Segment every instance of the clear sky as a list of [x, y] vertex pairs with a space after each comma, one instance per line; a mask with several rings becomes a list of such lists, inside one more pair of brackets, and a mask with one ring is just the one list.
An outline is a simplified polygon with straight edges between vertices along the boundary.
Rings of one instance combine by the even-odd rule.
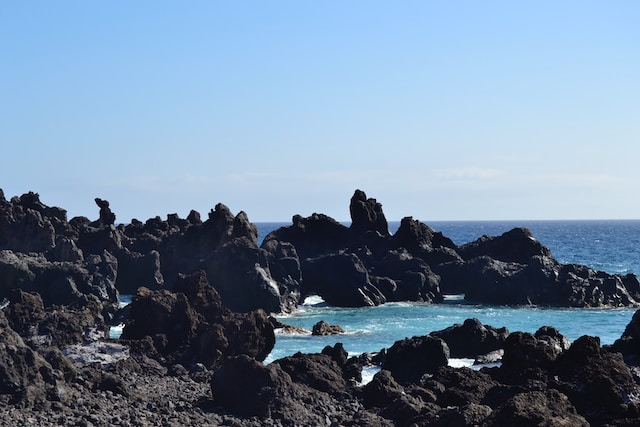
[[66, 208], [69, 218], [79, 215], [98, 218], [95, 196], [109, 200], [119, 222], [198, 210], [203, 216], [220, 201], [236, 213], [243, 209], [252, 221], [289, 221], [294, 214], [325, 213], [339, 220], [349, 220], [348, 201], [357, 187], [381, 202], [389, 221], [409, 216], [422, 220], [640, 218], [640, 1], [160, 1], [19, 1], [0, 1], [0, 185], [7, 198], [30, 191], [38, 192], [44, 204]]

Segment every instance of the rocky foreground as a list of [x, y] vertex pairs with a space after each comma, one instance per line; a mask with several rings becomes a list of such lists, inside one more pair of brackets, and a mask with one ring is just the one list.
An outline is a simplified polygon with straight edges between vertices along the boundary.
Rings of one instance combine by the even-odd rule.
[[[495, 303], [573, 306], [635, 306], [640, 297], [637, 277], [610, 275], [577, 265], [561, 265], [526, 229], [515, 229], [498, 237], [484, 237], [460, 247], [420, 222], [406, 217], [395, 235], [389, 235], [381, 205], [358, 190], [351, 200], [352, 226], [346, 227], [325, 216], [294, 217], [292, 226], [273, 231], [258, 248], [256, 228], [242, 212], [234, 217], [224, 205], [217, 205], [205, 222], [193, 211], [185, 221], [175, 215], [117, 226], [108, 202], [98, 199], [99, 219], [74, 218], [67, 222], [65, 210], [44, 206], [34, 192], [7, 201], [0, 193], [0, 425], [146, 426], [151, 425], [307, 426], [474, 425], [636, 425], [640, 422], [640, 311], [615, 345], [602, 347], [597, 337], [583, 336], [571, 344], [550, 326], [531, 334], [483, 325], [475, 319], [427, 335], [404, 339], [377, 353], [350, 358], [340, 343], [317, 354], [297, 354], [263, 365], [274, 345], [278, 323], [267, 313], [291, 310], [306, 295], [316, 293], [335, 305], [369, 305], [398, 300], [438, 302], [444, 294], [462, 292], [473, 300]], [[478, 369], [448, 367], [450, 357], [499, 362], [497, 366]], [[362, 366], [376, 363], [381, 369], [369, 384], [362, 385]], [[121, 340], [108, 340], [109, 323], [126, 322]], [[120, 292], [135, 295], [125, 310], [118, 307]]]

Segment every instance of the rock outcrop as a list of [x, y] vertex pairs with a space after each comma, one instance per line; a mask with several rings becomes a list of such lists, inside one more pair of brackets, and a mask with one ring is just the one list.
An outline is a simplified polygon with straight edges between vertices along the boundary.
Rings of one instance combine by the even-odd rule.
[[[278, 271], [292, 271], [303, 298], [310, 294], [319, 294], [332, 306], [369, 306], [391, 301], [410, 301], [441, 302], [444, 294], [464, 294], [467, 300], [478, 303], [505, 305], [529, 305], [583, 307], [610, 307], [637, 306], [640, 299], [640, 283], [635, 275], [613, 275], [579, 265], [561, 263], [552, 257], [550, 250], [535, 239], [528, 229], [515, 228], [499, 236], [483, 236], [473, 242], [458, 246], [450, 239], [411, 217], [404, 217], [396, 233], [391, 235], [380, 203], [370, 198], [361, 190], [356, 190], [350, 204], [352, 222], [349, 228], [322, 214], [314, 214], [306, 219], [295, 215], [292, 225], [271, 232], [260, 246], [271, 254], [270, 269]], [[285, 266], [279, 267], [278, 248], [288, 244], [290, 256]]]
[[119, 293], [133, 294], [141, 286], [152, 290], [171, 289], [178, 275], [203, 270], [227, 307], [236, 312], [249, 312], [260, 308], [270, 312], [290, 312], [309, 294], [319, 294], [330, 304], [338, 306], [369, 306], [391, 301], [441, 302], [445, 294], [460, 293], [473, 302], [494, 304], [586, 307], [637, 306], [640, 299], [640, 282], [635, 275], [612, 275], [580, 265], [559, 263], [528, 229], [516, 228], [498, 236], [485, 236], [461, 246], [412, 217], [403, 218], [397, 231], [391, 236], [381, 203], [356, 189], [350, 203], [351, 223], [348, 227], [323, 214], [314, 214], [309, 217], [294, 216], [292, 225], [272, 231], [258, 248], [257, 228], [243, 211], [234, 216], [224, 204], [218, 203], [203, 222], [198, 212], [192, 211], [185, 220], [171, 213], [166, 220], [156, 217], [143, 222], [133, 219], [129, 225], [115, 224], [116, 217], [108, 201], [98, 198], [99, 217], [95, 222], [81, 216], [66, 220], [66, 210], [44, 206], [35, 192], [0, 202], [0, 297], [6, 297], [11, 289], [19, 288], [40, 293], [45, 305], [78, 303], [95, 294], [111, 312], [117, 305]]
[[[199, 213], [192, 211], [186, 220], [174, 214], [168, 215], [166, 221], [156, 217], [143, 222], [133, 219], [129, 225], [115, 224], [116, 216], [107, 200], [96, 198], [95, 202], [99, 208], [99, 218], [93, 222], [84, 217], [76, 217], [68, 221], [64, 209], [48, 207], [41, 203], [37, 193], [28, 193], [20, 197], [0, 201], [0, 297], [6, 297], [13, 288], [40, 293], [46, 306], [57, 304], [80, 304], [90, 295], [96, 295], [111, 312], [117, 307], [119, 293], [134, 294], [139, 287], [151, 289], [171, 289], [178, 275], [205, 270], [212, 285], [216, 287], [228, 307], [237, 312], [247, 312], [261, 308], [271, 312], [291, 311], [297, 305], [301, 279], [291, 262], [298, 262], [297, 257], [277, 257], [275, 265], [270, 258], [278, 256], [257, 247], [257, 230], [243, 211], [234, 217], [225, 205], [219, 204], [210, 212], [206, 221], [202, 221]], [[270, 274], [273, 265], [278, 268], [276, 279]]]
[[[542, 327], [534, 334], [483, 325], [475, 318], [428, 335], [400, 340], [374, 358], [364, 355], [350, 358], [341, 343], [325, 347], [320, 354], [299, 353], [264, 364], [275, 343], [274, 321], [265, 310], [289, 310], [307, 293], [320, 293], [335, 305], [373, 305], [395, 300], [438, 301], [444, 292], [464, 291], [468, 298], [501, 303], [588, 306], [635, 305], [640, 289], [636, 276], [610, 275], [577, 265], [560, 263], [524, 229], [516, 229], [495, 238], [485, 237], [462, 247], [408, 216], [394, 235], [389, 235], [381, 205], [358, 190], [352, 199], [353, 226], [346, 227], [322, 215], [294, 219], [294, 226], [274, 231], [258, 249], [256, 230], [243, 212], [235, 216], [219, 203], [204, 222], [194, 210], [183, 220], [176, 215], [118, 226], [107, 200], [95, 199], [101, 213], [95, 222], [79, 216], [67, 222], [65, 210], [44, 206], [34, 192], [7, 201], [0, 189], [0, 312], [0, 416], [14, 425], [232, 425], [252, 427], [263, 425], [342, 425], [346, 426], [445, 425], [636, 425], [640, 417], [639, 362], [640, 315], [636, 313], [618, 342], [602, 348], [597, 337], [583, 336], [571, 343], [553, 327]], [[119, 289], [135, 290], [121, 341], [108, 340], [106, 324], [114, 313]], [[503, 352], [499, 366], [474, 369], [449, 367], [449, 357], [475, 357], [490, 351]], [[368, 384], [361, 386], [363, 364], [379, 361], [381, 369]], [[319, 325], [318, 330], [332, 330], [331, 325]]]
[[261, 309], [247, 313], [234, 313], [224, 306], [218, 292], [209, 285], [205, 272], [201, 271], [188, 276], [180, 275], [173, 291], [164, 290], [152, 291], [141, 287], [131, 302], [129, 318], [122, 332], [121, 340], [127, 342], [131, 341], [146, 342], [154, 354], [161, 358], [170, 358], [173, 362], [188, 366], [198, 363], [210, 368], [216, 365], [222, 357], [242, 355], [246, 355], [260, 361], [264, 360], [271, 351], [275, 343], [274, 329], [266, 313]]
[[503, 348], [509, 332], [506, 328], [495, 328], [488, 325], [484, 325], [476, 318], [465, 320], [463, 324], [456, 324], [440, 331], [431, 332], [431, 335], [440, 338], [446, 343], [450, 351], [450, 357], [455, 358], [474, 358], [480, 355], [484, 355]]

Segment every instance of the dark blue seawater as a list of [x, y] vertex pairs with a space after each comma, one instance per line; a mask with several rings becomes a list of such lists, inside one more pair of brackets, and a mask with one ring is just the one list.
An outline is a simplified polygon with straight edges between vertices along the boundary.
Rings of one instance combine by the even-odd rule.
[[[297, 312], [280, 318], [283, 322], [309, 329], [320, 320], [340, 325], [348, 332], [344, 335], [324, 337], [278, 334], [275, 348], [267, 361], [290, 355], [296, 352], [320, 352], [324, 346], [342, 342], [346, 350], [352, 354], [378, 351], [401, 339], [442, 329], [474, 316], [484, 323], [497, 327], [505, 326], [511, 331], [535, 332], [540, 326], [553, 325], [572, 341], [583, 335], [599, 336], [603, 344], [610, 344], [620, 337], [636, 309], [559, 309], [526, 307], [520, 308], [470, 305], [454, 298], [443, 304], [392, 303], [370, 308], [334, 308], [311, 301], [299, 307]], [[483, 235], [499, 235], [515, 227], [528, 227], [535, 237], [550, 249], [554, 257], [564, 263], [577, 263], [611, 273], [640, 273], [640, 220], [603, 220], [599, 221], [484, 221], [427, 222], [427, 224], [459, 244], [470, 242]], [[291, 223], [257, 223], [260, 241], [272, 230]], [[392, 234], [398, 228], [399, 222], [390, 222], [389, 227]]]

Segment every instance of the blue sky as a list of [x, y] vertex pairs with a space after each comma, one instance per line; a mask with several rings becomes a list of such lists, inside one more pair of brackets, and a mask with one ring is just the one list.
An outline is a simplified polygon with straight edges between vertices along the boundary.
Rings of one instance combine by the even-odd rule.
[[119, 222], [177, 213], [184, 218], [192, 208], [204, 215], [220, 201], [234, 212], [245, 210], [252, 221], [288, 221], [295, 214], [325, 213], [339, 220], [349, 219], [348, 202], [356, 187], [382, 203], [389, 221], [408, 216], [424, 220], [640, 218], [640, 167], [640, 1], [400, 1], [322, 1], [187, 2], [155, 1], [20, 1], [0, 3], [0, 186], [8, 197], [35, 190], [46, 204], [66, 208], [69, 218], [79, 215], [97, 218], [96, 196], [109, 200]]

